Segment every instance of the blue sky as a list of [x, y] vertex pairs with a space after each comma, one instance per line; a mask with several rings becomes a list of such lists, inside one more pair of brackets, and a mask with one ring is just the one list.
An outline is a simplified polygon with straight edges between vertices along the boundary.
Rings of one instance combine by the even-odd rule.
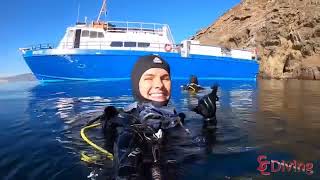
[[[75, 24], [78, 14], [78, 4], [80, 4], [80, 10], [79, 19], [83, 21], [85, 16], [90, 20], [96, 20], [103, 0], [9, 0], [1, 3], [0, 10], [1, 29], [0, 38], [2, 41], [0, 44], [0, 77], [30, 72], [30, 71], [17, 48], [42, 43], [53, 43], [57, 44], [64, 34], [67, 27]], [[196, 33], [197, 31], [210, 25], [220, 16], [225, 12], [240, 2], [240, 0], [107, 0], [108, 11], [106, 19], [116, 21], [134, 21], [153, 22], [169, 24], [175, 40], [177, 42], [190, 37]]]

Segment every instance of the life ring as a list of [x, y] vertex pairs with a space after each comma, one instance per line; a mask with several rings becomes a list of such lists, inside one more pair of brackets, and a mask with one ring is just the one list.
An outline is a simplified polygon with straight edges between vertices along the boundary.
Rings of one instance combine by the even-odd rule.
[[170, 52], [172, 49], [172, 48], [171, 44], [165, 44], [165, 47], [164, 48], [166, 52]]

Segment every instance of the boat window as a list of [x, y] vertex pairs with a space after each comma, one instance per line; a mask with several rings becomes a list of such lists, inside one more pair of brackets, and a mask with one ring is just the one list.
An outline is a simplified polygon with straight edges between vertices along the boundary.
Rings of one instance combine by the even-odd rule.
[[136, 47], [136, 42], [124, 42], [124, 47]]
[[142, 42], [138, 42], [138, 47], [149, 47], [150, 45], [150, 43]]
[[103, 38], [104, 36], [103, 32], [98, 32], [98, 38]]
[[83, 30], [81, 36], [84, 37], [89, 37], [89, 31], [87, 30]]
[[96, 38], [97, 36], [97, 32], [95, 31], [90, 31], [90, 38]]
[[121, 41], [112, 41], [110, 45], [112, 47], [122, 47], [123, 46], [123, 42]]

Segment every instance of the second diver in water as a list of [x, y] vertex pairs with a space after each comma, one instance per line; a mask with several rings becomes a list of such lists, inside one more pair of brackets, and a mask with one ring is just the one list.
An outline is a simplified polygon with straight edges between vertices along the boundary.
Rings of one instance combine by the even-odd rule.
[[204, 89], [203, 87], [199, 85], [197, 76], [193, 75], [190, 76], [189, 84], [185, 85], [183, 85], [181, 86], [183, 90], [188, 91], [194, 93], [198, 93], [199, 91]]

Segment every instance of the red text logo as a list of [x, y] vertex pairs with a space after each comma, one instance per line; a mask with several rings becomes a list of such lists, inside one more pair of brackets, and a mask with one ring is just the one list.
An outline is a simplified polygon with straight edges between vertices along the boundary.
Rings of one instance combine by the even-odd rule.
[[305, 173], [308, 175], [312, 175], [314, 173], [313, 168], [314, 166], [312, 162], [302, 163], [304, 162], [299, 162], [296, 160], [289, 161], [279, 160], [267, 160], [267, 156], [265, 155], [261, 155], [259, 156], [258, 156], [257, 160], [259, 164], [257, 170], [260, 171], [261, 175], [271, 175], [271, 173], [275, 173], [282, 172], [282, 173], [286, 172]]

